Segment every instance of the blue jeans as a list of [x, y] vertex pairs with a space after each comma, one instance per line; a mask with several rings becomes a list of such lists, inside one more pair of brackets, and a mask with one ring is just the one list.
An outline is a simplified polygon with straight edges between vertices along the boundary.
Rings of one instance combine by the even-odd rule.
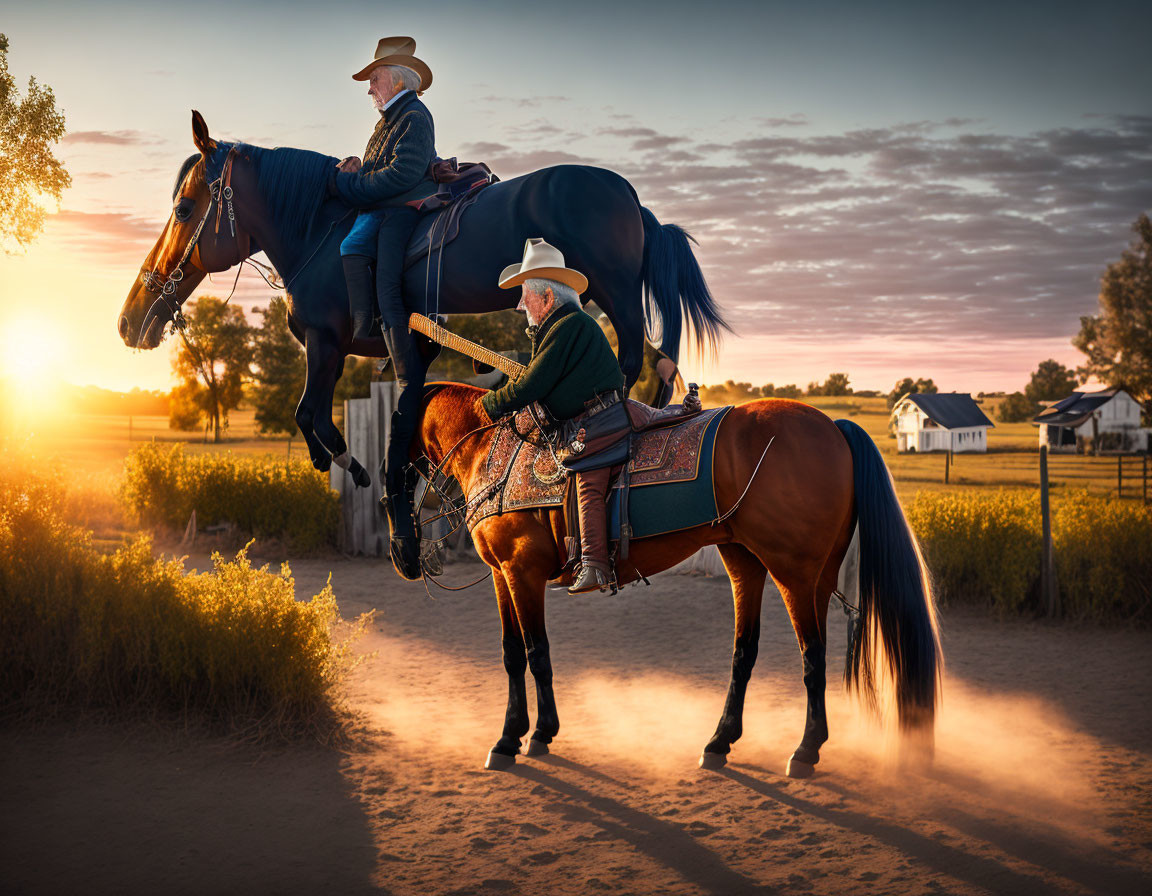
[[406, 323], [408, 318], [402, 296], [403, 263], [409, 241], [419, 219], [419, 212], [410, 207], [398, 206], [359, 212], [351, 230], [340, 246], [341, 257], [360, 256], [376, 261], [376, 298], [384, 329]]

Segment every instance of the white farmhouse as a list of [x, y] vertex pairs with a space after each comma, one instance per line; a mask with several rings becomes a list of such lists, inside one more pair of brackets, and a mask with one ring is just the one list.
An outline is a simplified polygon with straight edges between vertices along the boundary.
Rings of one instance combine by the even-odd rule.
[[1122, 388], [1090, 393], [1077, 392], [1045, 409], [1032, 420], [1039, 429], [1039, 444], [1054, 452], [1082, 453], [1089, 450], [1125, 453], [1148, 450], [1148, 428], [1140, 428], [1141, 406]]
[[892, 410], [892, 421], [897, 440], [897, 451], [905, 452], [951, 451], [955, 453], [966, 452], [987, 452], [987, 430], [994, 426], [968, 393], [910, 393], [900, 397]]

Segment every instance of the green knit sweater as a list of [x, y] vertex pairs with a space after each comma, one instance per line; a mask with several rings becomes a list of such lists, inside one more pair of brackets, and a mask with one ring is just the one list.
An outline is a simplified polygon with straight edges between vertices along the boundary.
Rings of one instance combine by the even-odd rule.
[[518, 378], [483, 396], [481, 402], [492, 420], [539, 400], [556, 419], [569, 419], [581, 413], [586, 402], [600, 393], [614, 389], [623, 389], [624, 377], [609, 343], [598, 323], [577, 306], [568, 304], [555, 309], [533, 333], [531, 362]]

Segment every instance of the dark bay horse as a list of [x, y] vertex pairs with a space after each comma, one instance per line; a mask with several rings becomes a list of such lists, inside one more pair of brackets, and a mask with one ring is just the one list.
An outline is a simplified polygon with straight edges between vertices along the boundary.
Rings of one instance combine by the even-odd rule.
[[[800, 646], [808, 711], [801, 741], [788, 763], [789, 776], [810, 776], [828, 735], [824, 696], [827, 611], [842, 562], [858, 521], [860, 614], [845, 675], [848, 684], [874, 706], [881, 684], [894, 701], [900, 727], [930, 744], [942, 664], [933, 600], [917, 545], [896, 498], [889, 473], [874, 442], [858, 425], [844, 419], [835, 423], [814, 408], [793, 400], [767, 399], [739, 405], [726, 414], [716, 435], [713, 474], [718, 509], [732, 508], [747, 486], [748, 494], [726, 521], [633, 541], [625, 568], [617, 571], [622, 582], [668, 569], [707, 544], [717, 545], [733, 586], [735, 629], [731, 683], [720, 721], [700, 760], [701, 767], [719, 768], [741, 733], [745, 692], [757, 656], [762, 593], [770, 573], [786, 604]], [[490, 752], [486, 768], [510, 767], [530, 727], [524, 673], [532, 671], [537, 693], [537, 723], [525, 751], [528, 756], [545, 753], [559, 729], [545, 621], [545, 586], [564, 564], [565, 513], [558, 509], [514, 511], [482, 520], [471, 533], [480, 555], [492, 571], [502, 627], [503, 662], [509, 679], [509, 698], [502, 735]], [[482, 391], [462, 384], [430, 384], [425, 391], [425, 409], [415, 450], [457, 480], [466, 493], [481, 474], [496, 430], [480, 419], [473, 405]], [[753, 475], [757, 459], [772, 440], [764, 466]]]
[[[368, 473], [348, 455], [345, 441], [332, 420], [332, 397], [347, 354], [386, 358], [384, 340], [353, 341], [346, 289], [338, 249], [355, 216], [349, 208], [325, 196], [326, 180], [337, 159], [310, 151], [216, 143], [199, 113], [193, 111], [193, 141], [199, 153], [183, 163], [175, 186], [173, 212], [127, 297], [118, 320], [119, 334], [130, 348], [156, 348], [181, 305], [207, 273], [228, 270], [262, 249], [287, 285], [290, 330], [305, 347], [308, 373], [296, 416], [316, 469], [327, 470], [334, 459], [347, 465], [361, 486], [369, 483]], [[641, 371], [646, 326], [661, 333], [660, 350], [676, 362], [686, 317], [699, 345], [714, 348], [724, 325], [682, 228], [661, 224], [639, 202], [629, 182], [605, 169], [570, 165], [552, 167], [486, 188], [462, 217], [459, 237], [446, 245], [434, 271], [422, 261], [407, 270], [403, 290], [413, 308], [423, 309], [426, 281], [435, 276], [440, 284], [438, 310], [446, 314], [483, 312], [515, 307], [518, 292], [497, 289], [497, 276], [504, 266], [519, 260], [527, 237], [543, 237], [562, 251], [570, 266], [588, 275], [589, 287], [583, 298], [596, 303], [607, 315], [619, 337], [619, 360], [630, 387]], [[671, 387], [663, 388], [656, 402], [667, 403]], [[432, 226], [426, 217], [416, 234]]]

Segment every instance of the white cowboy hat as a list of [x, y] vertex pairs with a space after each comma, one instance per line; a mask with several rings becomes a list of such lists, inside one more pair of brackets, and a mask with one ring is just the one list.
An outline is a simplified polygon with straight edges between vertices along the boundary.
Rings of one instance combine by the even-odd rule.
[[588, 288], [587, 278], [579, 272], [565, 267], [565, 261], [561, 252], [541, 238], [530, 238], [525, 243], [522, 263], [509, 265], [500, 274], [498, 284], [501, 289], [508, 289], [521, 285], [526, 279], [547, 279], [557, 281], [574, 289], [578, 295], [582, 293]]
[[362, 81], [368, 80], [373, 70], [384, 65], [402, 66], [415, 72], [420, 80], [419, 93], [429, 88], [433, 75], [426, 63], [414, 56], [416, 45], [414, 38], [402, 36], [382, 38], [378, 43], [373, 61], [351, 77], [355, 80]]

